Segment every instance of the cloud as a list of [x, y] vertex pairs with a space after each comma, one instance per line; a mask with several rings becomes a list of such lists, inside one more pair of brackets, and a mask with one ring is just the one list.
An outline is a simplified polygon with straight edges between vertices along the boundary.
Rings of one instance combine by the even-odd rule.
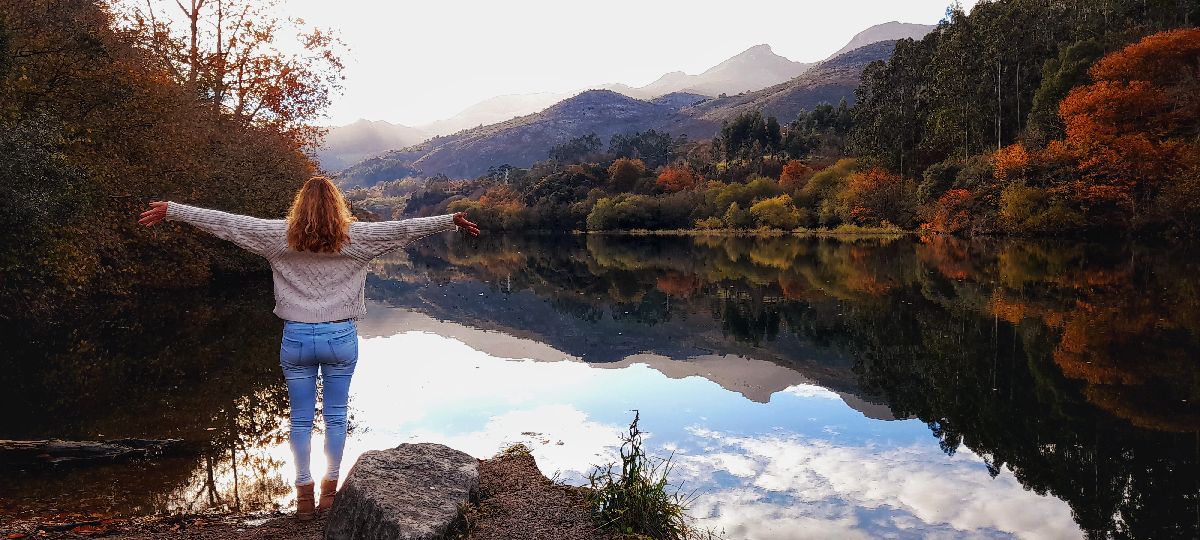
[[[699, 455], [679, 455], [679, 471], [698, 484], [715, 471], [724, 471], [739, 479], [735, 486], [700, 494], [695, 505], [705, 525], [722, 528], [737, 538], [855, 537], [863, 529], [874, 535], [892, 534], [906, 536], [918, 529], [922, 538], [942, 533], [953, 537], [1011, 535], [1023, 538], [1068, 538], [1081, 536], [1065, 502], [1028, 491], [1008, 472], [993, 478], [982, 470], [979, 458], [964, 450], [951, 457], [926, 447], [878, 448], [874, 446], [839, 446], [830, 441], [784, 434], [750, 437], [728, 435], [710, 430], [694, 429], [692, 433], [703, 440], [709, 450]], [[864, 515], [887, 516], [882, 519], [864, 520]]]

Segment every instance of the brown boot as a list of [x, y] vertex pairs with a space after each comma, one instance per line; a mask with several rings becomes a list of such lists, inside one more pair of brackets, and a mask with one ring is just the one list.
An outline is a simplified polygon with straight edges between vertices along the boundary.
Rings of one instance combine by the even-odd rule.
[[296, 486], [297, 494], [296, 500], [297, 508], [296, 516], [298, 520], [303, 521], [312, 520], [315, 514], [314, 501], [314, 483], [310, 483]]
[[323, 479], [321, 483], [319, 504], [318, 509], [323, 512], [328, 510], [332, 507], [337, 490], [338, 479]]

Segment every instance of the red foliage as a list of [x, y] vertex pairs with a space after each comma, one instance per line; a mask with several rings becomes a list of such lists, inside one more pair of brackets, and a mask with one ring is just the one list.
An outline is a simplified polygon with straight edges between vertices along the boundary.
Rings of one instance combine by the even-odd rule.
[[973, 197], [970, 191], [965, 189], [955, 189], [945, 192], [935, 203], [932, 217], [927, 228], [935, 232], [946, 233], [955, 233], [963, 231], [970, 222]]
[[1079, 180], [1072, 185], [1071, 194], [1082, 208], [1119, 213], [1127, 219], [1137, 219], [1146, 212], [1164, 185], [1182, 174], [1188, 166], [1189, 157], [1200, 151], [1195, 135], [1200, 123], [1200, 29], [1184, 29], [1155, 34], [1101, 59], [1090, 71], [1094, 83], [1074, 88], [1059, 106], [1066, 130], [1065, 146], [1078, 160]]
[[816, 172], [813, 168], [798, 160], [790, 160], [784, 166], [779, 178], [779, 184], [781, 188], [790, 191], [801, 189]]
[[657, 182], [660, 187], [667, 191], [675, 192], [690, 188], [698, 184], [700, 180], [699, 176], [687, 165], [670, 165], [663, 168], [659, 175]]

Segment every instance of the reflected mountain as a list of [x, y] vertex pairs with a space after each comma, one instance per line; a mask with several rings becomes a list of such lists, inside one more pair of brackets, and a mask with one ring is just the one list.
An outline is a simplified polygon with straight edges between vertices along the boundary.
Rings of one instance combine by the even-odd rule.
[[[944, 237], [837, 240], [809, 238], [635, 237], [592, 235], [585, 237], [493, 237], [473, 243], [434, 238], [377, 264], [368, 291], [373, 299], [488, 331], [523, 337], [597, 366], [645, 362], [668, 374], [703, 376], [753, 400], [765, 400], [788, 380], [811, 382], [838, 392], [848, 404], [872, 418], [920, 418], [948, 455], [965, 446], [983, 458], [994, 474], [1007, 467], [1031, 490], [1051, 493], [1071, 504], [1080, 525], [1095, 536], [1190, 537], [1200, 525], [1194, 518], [1200, 501], [1199, 340], [1195, 264], [1171, 250], [1139, 246], [1064, 245], [1006, 241], [964, 241]], [[760, 380], [737, 369], [747, 361], [787, 368], [782, 372], [754, 369]]]
[[[1188, 248], [909, 237], [872, 238], [585, 236], [492, 236], [467, 241], [449, 234], [425, 239], [375, 262], [368, 280], [369, 313], [360, 323], [366, 376], [356, 389], [355, 444], [380, 445], [423, 435], [466, 444], [481, 425], [497, 445], [515, 425], [531, 429], [566, 410], [554, 395], [557, 375], [635, 384], [613, 401], [596, 388], [573, 413], [592, 423], [582, 437], [596, 445], [629, 408], [646, 406], [669, 412], [677, 440], [691, 439], [690, 476], [706, 478], [704, 440], [730, 454], [722, 476], [746, 463], [767, 483], [850, 456], [907, 459], [927, 472], [951, 467], [967, 485], [982, 486], [971, 469], [1004, 485], [1062, 499], [1087, 536], [1132, 538], [1200, 537], [1200, 265]], [[0, 469], [0, 513], [19, 514], [73, 506], [112, 514], [273, 507], [287, 503], [286, 394], [275, 360], [281, 323], [272, 316], [267, 276], [253, 276], [249, 282], [190, 292], [162, 291], [62, 310], [61, 320], [27, 320], [8, 309], [4, 341], [14, 360], [7, 364], [0, 438], [180, 438], [199, 444], [193, 456], [77, 468], [31, 467]], [[506, 380], [507, 396], [447, 396], [445, 415], [414, 426], [422, 404], [398, 408], [395, 394], [414, 383], [426, 397], [447, 394], [461, 378], [481, 373], [548, 380]], [[721, 432], [695, 432], [688, 401], [696, 390], [722, 404], [706, 409]], [[905, 506], [862, 485], [855, 485], [858, 507]], [[709, 499], [719, 518], [746, 521], [744, 503]], [[530, 383], [546, 396], [535, 411], [503, 408], [529, 391]], [[820, 412], [830, 426], [807, 425], [812, 408], [836, 396], [859, 413], [832, 406]], [[856, 425], [852, 444], [820, 429]], [[547, 444], [563, 460], [579, 460], [570, 444]], [[970, 508], [988, 508], [987, 489], [978, 487]], [[397, 363], [415, 343], [425, 347], [413, 363]], [[124, 487], [111, 497], [86, 498], [115, 484]], [[811, 460], [778, 469], [801, 451]], [[809, 518], [774, 505], [770, 514]], [[888, 437], [914, 433], [924, 445]], [[455, 355], [439, 373], [437, 355]], [[492, 389], [494, 381], [481, 381], [471, 388]], [[805, 402], [797, 392], [825, 395]], [[927, 494], [926, 508], [944, 507]]]

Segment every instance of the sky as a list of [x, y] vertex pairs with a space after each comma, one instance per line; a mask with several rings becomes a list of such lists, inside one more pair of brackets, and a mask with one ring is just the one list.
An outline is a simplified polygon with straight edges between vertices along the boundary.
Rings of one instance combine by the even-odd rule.
[[[483, 99], [499, 95], [545, 92], [566, 93], [609, 82], [642, 86], [673, 70], [696, 74], [756, 44], [769, 43], [776, 53], [797, 61], [811, 62], [823, 59], [843, 46], [853, 35], [870, 26], [891, 21], [932, 24], [941, 19], [952, 0], [743, 0], [716, 2], [696, 0], [509, 0], [499, 1], [429, 0], [416, 1], [318, 0], [288, 0], [284, 5], [289, 15], [300, 17], [312, 25], [338, 30], [347, 46], [344, 93], [336, 98], [323, 124], [340, 125], [362, 118], [418, 125], [445, 118]], [[976, 1], [965, 0], [962, 5], [968, 9]]]

